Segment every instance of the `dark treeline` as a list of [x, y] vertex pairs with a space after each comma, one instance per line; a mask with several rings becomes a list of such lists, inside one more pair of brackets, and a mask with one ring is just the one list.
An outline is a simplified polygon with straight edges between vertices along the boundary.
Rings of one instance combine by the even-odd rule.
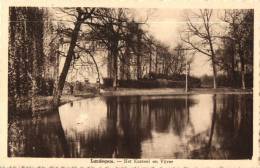
[[[10, 10], [9, 35], [9, 43], [8, 76], [8, 86], [9, 108], [18, 107], [21, 111], [23, 107], [28, 107], [34, 109], [36, 105], [35, 97], [39, 95], [52, 95], [52, 92], [54, 84], [54, 79], [57, 74], [56, 60], [58, 48], [58, 44], [55, 44], [57, 38], [51, 33], [55, 33], [54, 27], [48, 22], [48, 11], [45, 9], [30, 7], [26, 8], [16, 7], [12, 7]], [[13, 108], [11, 112], [16, 111]]]
[[229, 28], [226, 36], [222, 37], [223, 49], [215, 50], [218, 55], [218, 63], [220, 70], [222, 70], [226, 76], [226, 82], [231, 84], [229, 86], [241, 87], [244, 88], [253, 86], [253, 58], [254, 24], [254, 15], [253, 10], [226, 10], [223, 19], [228, 25]]
[[[32, 82], [34, 76], [32, 76], [33, 72], [37, 73], [41, 73], [43, 68], [43, 49], [42, 45], [43, 23], [41, 21], [43, 17], [43, 12], [35, 8], [29, 8], [31, 9], [23, 8], [18, 9], [14, 8], [10, 8], [10, 21], [11, 19], [9, 30], [10, 37], [9, 40], [9, 79], [9, 94], [14, 95], [12, 94], [17, 94], [17, 96], [25, 95], [29, 95], [29, 91], [31, 91], [32, 86]], [[35, 53], [35, 50], [37, 50], [38, 61], [34, 62], [31, 59]], [[32, 69], [35, 62], [37, 69]], [[40, 19], [39, 23], [35, 21]], [[34, 80], [39, 80], [38, 78]]]

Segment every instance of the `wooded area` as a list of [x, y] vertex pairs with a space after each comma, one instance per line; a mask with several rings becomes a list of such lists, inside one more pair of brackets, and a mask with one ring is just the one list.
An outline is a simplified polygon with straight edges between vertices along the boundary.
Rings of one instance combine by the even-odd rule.
[[[218, 80], [218, 76], [225, 76], [219, 80], [228, 81], [230, 87], [240, 87], [244, 89], [247, 87], [252, 87], [253, 71], [253, 47], [254, 17], [253, 10], [224, 10], [218, 20], [222, 21], [221, 25], [212, 20], [215, 11], [206, 9], [187, 13], [187, 23], [182, 32], [180, 32], [181, 40], [174, 48], [158, 40], [143, 27], [148, 24], [146, 19], [139, 21], [131, 14], [131, 9], [117, 8], [53, 8], [54, 11], [58, 11], [59, 15], [64, 20], [58, 20], [56, 16], [47, 8], [25, 7], [27, 8], [14, 7], [10, 7], [9, 36], [9, 52], [8, 85], [9, 101], [18, 108], [20, 102], [30, 100], [31, 108], [34, 109], [34, 97], [41, 95], [45, 96], [49, 95], [53, 96], [53, 102], [54, 106], [58, 105], [69, 72], [78, 67], [85, 68], [94, 68], [97, 74], [98, 82], [102, 82], [97, 58], [100, 52], [106, 53], [104, 58], [107, 69], [107, 79], [111, 79], [113, 88], [120, 87], [118, 80], [152, 80], [156, 78], [160, 78], [169, 79], [189, 73], [192, 66], [192, 62], [200, 53], [208, 56], [212, 66], [214, 88], [218, 88]], [[65, 63], [60, 73], [59, 71], [59, 61], [61, 57], [65, 57]], [[185, 66], [188, 66], [188, 72], [185, 72]], [[219, 33], [218, 29], [225, 30]], [[186, 55], [192, 53], [191, 57]]]

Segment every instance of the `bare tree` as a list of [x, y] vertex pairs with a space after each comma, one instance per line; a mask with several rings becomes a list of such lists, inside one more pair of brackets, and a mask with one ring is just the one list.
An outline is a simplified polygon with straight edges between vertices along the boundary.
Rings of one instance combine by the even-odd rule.
[[74, 27], [69, 34], [70, 34], [70, 39], [69, 48], [67, 52], [65, 61], [64, 66], [60, 75], [57, 87], [55, 88], [53, 96], [53, 100], [54, 106], [57, 106], [59, 103], [62, 92], [65, 82], [71, 63], [75, 54], [74, 50], [76, 46], [78, 38], [79, 33], [81, 28], [81, 25], [85, 22], [89, 20], [91, 20], [93, 14], [95, 10], [95, 8], [77, 8], [70, 13], [69, 12], [65, 12], [68, 14], [73, 17], [75, 17]]
[[124, 38], [125, 32], [127, 28], [127, 24], [128, 20], [124, 9], [120, 8], [118, 9], [114, 9], [100, 8], [97, 13], [95, 18], [96, 24], [88, 24], [91, 28], [92, 32], [92, 38], [95, 39], [104, 45], [108, 52], [108, 65], [109, 75], [113, 80], [113, 85], [114, 89], [116, 89], [118, 84], [118, 63], [120, 58], [119, 57], [120, 52], [124, 47], [125, 49], [125, 40]]
[[[216, 56], [215, 52], [214, 43], [216, 38], [214, 37], [212, 25], [211, 21], [213, 12], [213, 10], [207, 9], [203, 9], [205, 10], [200, 9], [198, 13], [193, 12], [191, 16], [187, 16], [187, 31], [185, 31], [185, 36], [181, 35], [181, 37], [182, 41], [188, 44], [192, 49], [197, 51], [209, 57], [210, 58], [213, 72], [213, 84], [214, 88], [217, 88], [217, 81], [216, 83], [217, 73]], [[191, 18], [192, 18], [196, 19], [192, 21]]]

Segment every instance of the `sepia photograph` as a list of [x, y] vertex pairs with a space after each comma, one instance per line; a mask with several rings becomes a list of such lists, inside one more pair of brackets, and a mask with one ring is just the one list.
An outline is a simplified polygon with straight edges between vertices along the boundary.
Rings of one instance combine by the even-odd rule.
[[253, 106], [254, 48], [254, 9], [170, 8], [152, 8], [86, 7], [28, 7], [10, 6], [8, 22], [8, 132], [7, 154], [9, 158], [23, 157], [38, 158], [92, 158], [167, 159], [232, 160], [252, 160], [253, 154], [253, 123]]

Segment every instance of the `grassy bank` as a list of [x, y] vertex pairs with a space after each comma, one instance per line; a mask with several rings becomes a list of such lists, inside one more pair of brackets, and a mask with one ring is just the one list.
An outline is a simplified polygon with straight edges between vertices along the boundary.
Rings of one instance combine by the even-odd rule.
[[[81, 93], [83, 94], [69, 95], [62, 95], [60, 102], [60, 106], [61, 105], [75, 101], [76, 101], [88, 98], [95, 97], [95, 94], [93, 93]], [[49, 97], [38, 97], [37, 110], [41, 111], [51, 109], [52, 107], [52, 96], [47, 96]]]
[[[51, 96], [37, 96], [35, 99], [35, 105], [36, 111], [40, 113], [46, 111], [46, 112], [51, 110], [52, 108], [53, 110], [53, 97]], [[81, 93], [83, 94], [69, 95], [62, 95], [60, 102], [60, 106], [61, 105], [75, 101], [84, 99], [96, 96], [94, 93]], [[17, 108], [18, 108], [21, 113], [28, 113], [29, 110], [30, 112], [31, 106], [31, 100], [32, 99], [23, 97], [16, 101]], [[8, 110], [12, 110], [12, 101], [9, 101], [10, 104], [9, 105], [10, 109]]]

